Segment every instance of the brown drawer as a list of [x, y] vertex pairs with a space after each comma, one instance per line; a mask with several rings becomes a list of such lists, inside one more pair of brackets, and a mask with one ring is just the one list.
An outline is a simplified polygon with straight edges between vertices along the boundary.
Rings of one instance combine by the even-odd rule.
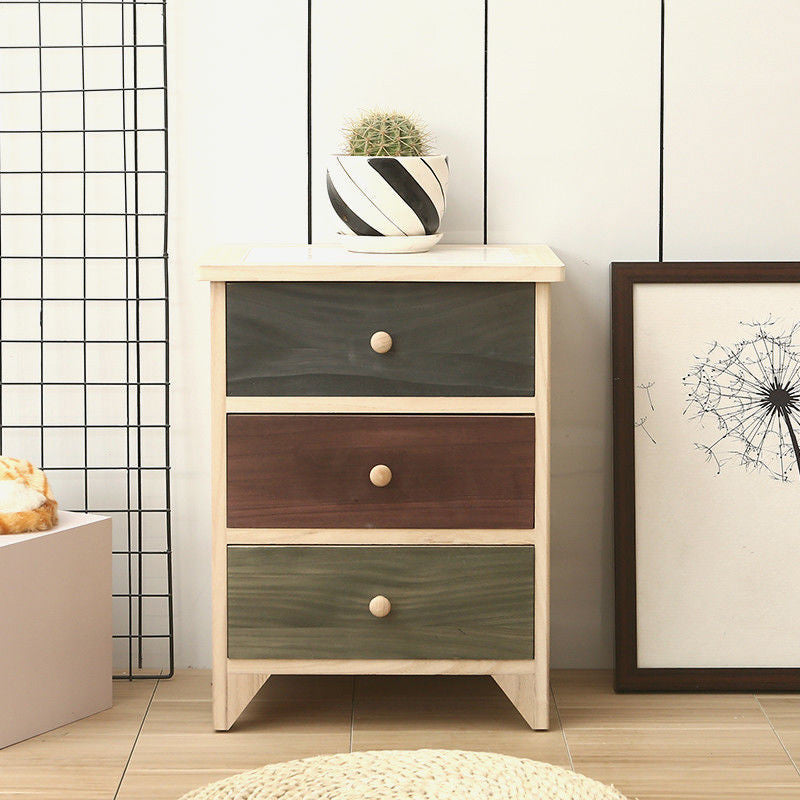
[[533, 605], [534, 555], [532, 546], [420, 547], [228, 546], [228, 655], [232, 658], [402, 658], [529, 659], [533, 657]]
[[[227, 415], [227, 518], [229, 527], [408, 528], [532, 528], [534, 516], [534, 418], [530, 416], [282, 415], [244, 415]], [[387, 485], [377, 487], [371, 481], [373, 466], [387, 465], [392, 475]]]

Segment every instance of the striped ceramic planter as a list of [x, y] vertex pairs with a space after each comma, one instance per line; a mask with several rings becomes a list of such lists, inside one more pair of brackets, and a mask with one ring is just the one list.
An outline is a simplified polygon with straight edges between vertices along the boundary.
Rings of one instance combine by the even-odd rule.
[[[349, 249], [368, 249], [370, 242], [380, 251], [391, 252], [394, 247], [399, 251], [426, 249], [439, 240], [438, 234], [446, 206], [446, 194], [449, 171], [447, 157], [442, 155], [396, 157], [333, 156], [329, 159], [327, 173], [327, 189], [332, 206], [342, 222], [342, 238]], [[360, 237], [385, 237], [386, 241], [365, 240]], [[366, 247], [356, 246], [356, 240], [367, 241]], [[412, 246], [411, 236], [418, 246]]]

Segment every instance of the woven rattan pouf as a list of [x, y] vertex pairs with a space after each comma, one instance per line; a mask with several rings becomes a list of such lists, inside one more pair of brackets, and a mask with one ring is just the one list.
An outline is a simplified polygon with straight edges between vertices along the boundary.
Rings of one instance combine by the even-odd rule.
[[322, 756], [276, 764], [239, 774], [188, 793], [180, 800], [626, 800], [617, 790], [575, 773], [549, 764], [490, 753], [438, 750], [372, 751]]

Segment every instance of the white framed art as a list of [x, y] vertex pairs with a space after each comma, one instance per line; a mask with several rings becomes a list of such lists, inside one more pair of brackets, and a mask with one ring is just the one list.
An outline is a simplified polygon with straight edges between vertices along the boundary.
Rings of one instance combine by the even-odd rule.
[[759, 690], [800, 688], [800, 372], [800, 263], [658, 264], [613, 264], [613, 294], [615, 437], [615, 540], [617, 607], [617, 685], [620, 690]]

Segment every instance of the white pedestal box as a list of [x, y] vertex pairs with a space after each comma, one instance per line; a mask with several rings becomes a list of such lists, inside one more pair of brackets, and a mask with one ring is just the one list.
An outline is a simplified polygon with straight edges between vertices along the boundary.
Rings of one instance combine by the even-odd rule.
[[0, 748], [109, 708], [112, 704], [112, 650], [111, 519], [60, 510], [58, 526], [46, 532], [0, 536]]

